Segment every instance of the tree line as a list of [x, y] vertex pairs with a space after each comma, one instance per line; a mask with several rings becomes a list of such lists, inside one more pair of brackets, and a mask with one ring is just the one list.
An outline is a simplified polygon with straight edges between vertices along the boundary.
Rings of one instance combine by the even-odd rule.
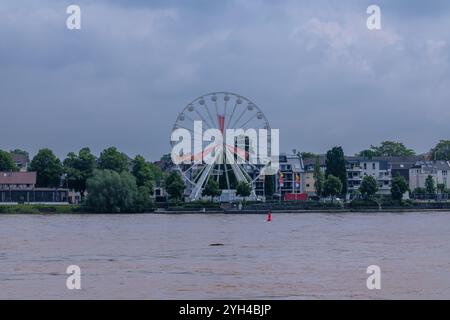
[[[91, 153], [90, 148], [83, 148], [76, 153], [71, 151], [62, 162], [49, 148], [39, 150], [30, 163], [28, 170], [37, 172], [37, 187], [45, 187], [52, 188], [64, 186], [79, 192], [86, 205], [99, 212], [108, 212], [145, 211], [152, 205], [150, 196], [156, 184], [164, 184], [165, 188], [171, 199], [178, 201], [183, 198], [184, 188], [184, 182], [178, 172], [172, 171], [167, 173], [140, 155], [132, 159], [115, 147], [110, 147], [102, 151], [98, 157]], [[345, 195], [347, 191], [347, 180], [346, 163], [342, 147], [334, 147], [326, 153], [326, 169], [324, 174], [321, 169], [318, 156], [308, 152], [301, 153], [304, 158], [317, 157], [314, 172], [316, 194], [320, 196], [332, 196]], [[378, 146], [372, 146], [368, 149], [362, 151], [357, 155], [369, 158], [379, 156], [412, 156], [416, 153], [400, 142], [384, 141]], [[450, 160], [450, 140], [441, 140], [428, 153], [429, 160]], [[0, 171], [17, 171], [18, 169], [10, 153], [21, 154], [28, 158], [28, 152], [17, 149], [10, 152], [0, 150]], [[401, 199], [402, 195], [409, 189], [404, 177], [397, 176], [392, 179], [391, 192], [393, 199]], [[359, 191], [361, 195], [368, 197], [379, 191], [376, 181], [373, 177], [365, 176], [362, 181]], [[426, 188], [413, 190], [414, 194], [433, 194], [438, 191], [442, 193], [448, 192], [442, 184], [435, 186], [432, 177], [427, 178]], [[209, 196], [213, 199], [221, 194], [220, 186], [211, 178], [202, 192], [202, 196]], [[237, 188], [237, 194], [244, 197], [250, 196], [251, 186], [242, 182]], [[266, 177], [265, 186], [266, 192], [269, 196], [273, 193], [275, 184], [272, 177]], [[170, 158], [166, 155], [161, 158], [166, 160]], [[85, 197], [86, 191], [90, 197]]]
[[[382, 141], [379, 146], [370, 145], [370, 148], [362, 150], [355, 155], [358, 156], [365, 157], [369, 159], [375, 157], [379, 157], [383, 156], [388, 157], [409, 157], [417, 155], [414, 150], [406, 147], [403, 143], [394, 141]], [[429, 160], [435, 160], [450, 161], [450, 140], [441, 140], [426, 153], [422, 155]], [[301, 154], [303, 158], [314, 158], [319, 155], [311, 152], [302, 152]]]
[[[41, 149], [31, 160], [28, 170], [36, 172], [37, 176], [36, 186], [46, 188], [66, 187], [80, 193], [83, 204], [93, 211], [98, 212], [142, 212], [152, 209], [153, 205], [151, 196], [156, 185], [165, 183], [171, 193], [176, 197], [181, 197], [184, 189], [184, 183], [177, 173], [165, 173], [156, 165], [147, 161], [142, 155], [137, 155], [134, 159], [130, 159], [125, 153], [121, 152], [115, 147], [110, 147], [102, 151], [98, 157], [93, 154], [89, 148], [83, 148], [76, 153], [71, 151], [62, 161], [48, 148]], [[28, 153], [21, 150], [14, 150], [10, 152], [0, 150], [0, 171], [18, 171], [17, 167], [13, 160], [11, 153], [22, 154], [28, 158]]]

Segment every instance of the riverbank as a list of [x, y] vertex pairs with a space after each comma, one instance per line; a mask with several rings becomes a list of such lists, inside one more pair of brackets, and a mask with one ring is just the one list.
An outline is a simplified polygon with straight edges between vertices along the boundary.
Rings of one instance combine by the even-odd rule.
[[[419, 212], [449, 212], [450, 214], [450, 209], [439, 209], [427, 208], [423, 209], [399, 208], [371, 209], [334, 209], [313, 209], [281, 210], [270, 210], [270, 212], [274, 214], [295, 214], [318, 213], [331, 213], [335, 214], [356, 213], [354, 212], [363, 213], [396, 213]], [[201, 210], [193, 211], [195, 210], [185, 211], [172, 211], [158, 210], [153, 213], [158, 214], [176, 215], [189, 214], [229, 214], [242, 215], [267, 214], [269, 210], [234, 210], [226, 211], [228, 210], [218, 211], [205, 211]]]
[[[149, 212], [146, 214], [162, 214], [171, 215], [194, 214], [234, 214], [238, 215], [255, 214], [266, 214], [270, 211], [271, 213], [278, 214], [284, 213], [289, 214], [322, 213], [331, 213], [338, 214], [353, 213], [357, 212], [362, 213], [395, 213], [418, 212], [450, 212], [450, 208], [420, 208], [402, 207], [370, 208], [339, 208], [333, 207], [331, 208], [309, 209], [260, 209], [226, 210], [218, 208], [214, 209], [192, 208], [181, 210], [174, 210], [158, 209], [153, 212]], [[42, 205], [20, 204], [18, 205], [0, 205], [0, 214], [101, 214], [92, 212], [78, 205]], [[114, 215], [117, 213], [107, 213], [106, 214]], [[130, 214], [139, 214], [137, 213], [127, 213]]]
[[66, 204], [58, 205], [33, 204], [17, 204], [15, 205], [0, 205], [0, 214], [41, 214], [50, 213], [61, 214], [80, 213], [81, 209], [80, 205], [70, 205]]

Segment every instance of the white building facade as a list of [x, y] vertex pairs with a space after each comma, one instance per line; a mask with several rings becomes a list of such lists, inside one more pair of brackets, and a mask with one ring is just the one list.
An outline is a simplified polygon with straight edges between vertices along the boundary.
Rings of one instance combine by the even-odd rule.
[[419, 161], [414, 166], [409, 169], [409, 186], [411, 191], [413, 191], [417, 188], [425, 188], [425, 182], [428, 176], [430, 176], [433, 178], [435, 186], [439, 184], [443, 184], [446, 188], [450, 188], [450, 182], [449, 178], [450, 170], [450, 163], [445, 161]]

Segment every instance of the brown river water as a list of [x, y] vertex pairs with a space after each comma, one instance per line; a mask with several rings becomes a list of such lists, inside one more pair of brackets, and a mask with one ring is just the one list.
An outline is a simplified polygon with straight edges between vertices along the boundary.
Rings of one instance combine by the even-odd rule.
[[[273, 222], [265, 222], [265, 215], [194, 215], [0, 215], [0, 299], [401, 299], [450, 299], [450, 212], [415, 213], [272, 214]], [[81, 269], [81, 290], [67, 290], [66, 285], [66, 267], [77, 264]], [[368, 290], [366, 286], [366, 267], [377, 264], [381, 269], [381, 290]]]

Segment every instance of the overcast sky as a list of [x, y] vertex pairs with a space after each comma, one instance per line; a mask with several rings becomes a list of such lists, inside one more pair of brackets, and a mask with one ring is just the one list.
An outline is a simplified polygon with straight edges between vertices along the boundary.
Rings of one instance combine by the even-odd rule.
[[[171, 128], [179, 111], [190, 101], [203, 94], [215, 91], [232, 91], [248, 97], [264, 111], [272, 127], [280, 129], [281, 150], [289, 152], [293, 149], [322, 153], [334, 145], [342, 145], [346, 154], [352, 154], [384, 140], [399, 140], [419, 152], [425, 152], [440, 139], [450, 139], [450, 1], [379, 1], [221, 0], [87, 1], [1, 0], [0, 8], [0, 149], [22, 148], [33, 154], [40, 148], [49, 147], [60, 157], [87, 145], [95, 154], [109, 146], [115, 146], [132, 156], [140, 153], [153, 160], [170, 151], [169, 139]], [[76, 3], [81, 7], [82, 30], [69, 31], [66, 27], [66, 7]], [[382, 31], [369, 31], [366, 26], [367, 8], [371, 3], [381, 6]]]

